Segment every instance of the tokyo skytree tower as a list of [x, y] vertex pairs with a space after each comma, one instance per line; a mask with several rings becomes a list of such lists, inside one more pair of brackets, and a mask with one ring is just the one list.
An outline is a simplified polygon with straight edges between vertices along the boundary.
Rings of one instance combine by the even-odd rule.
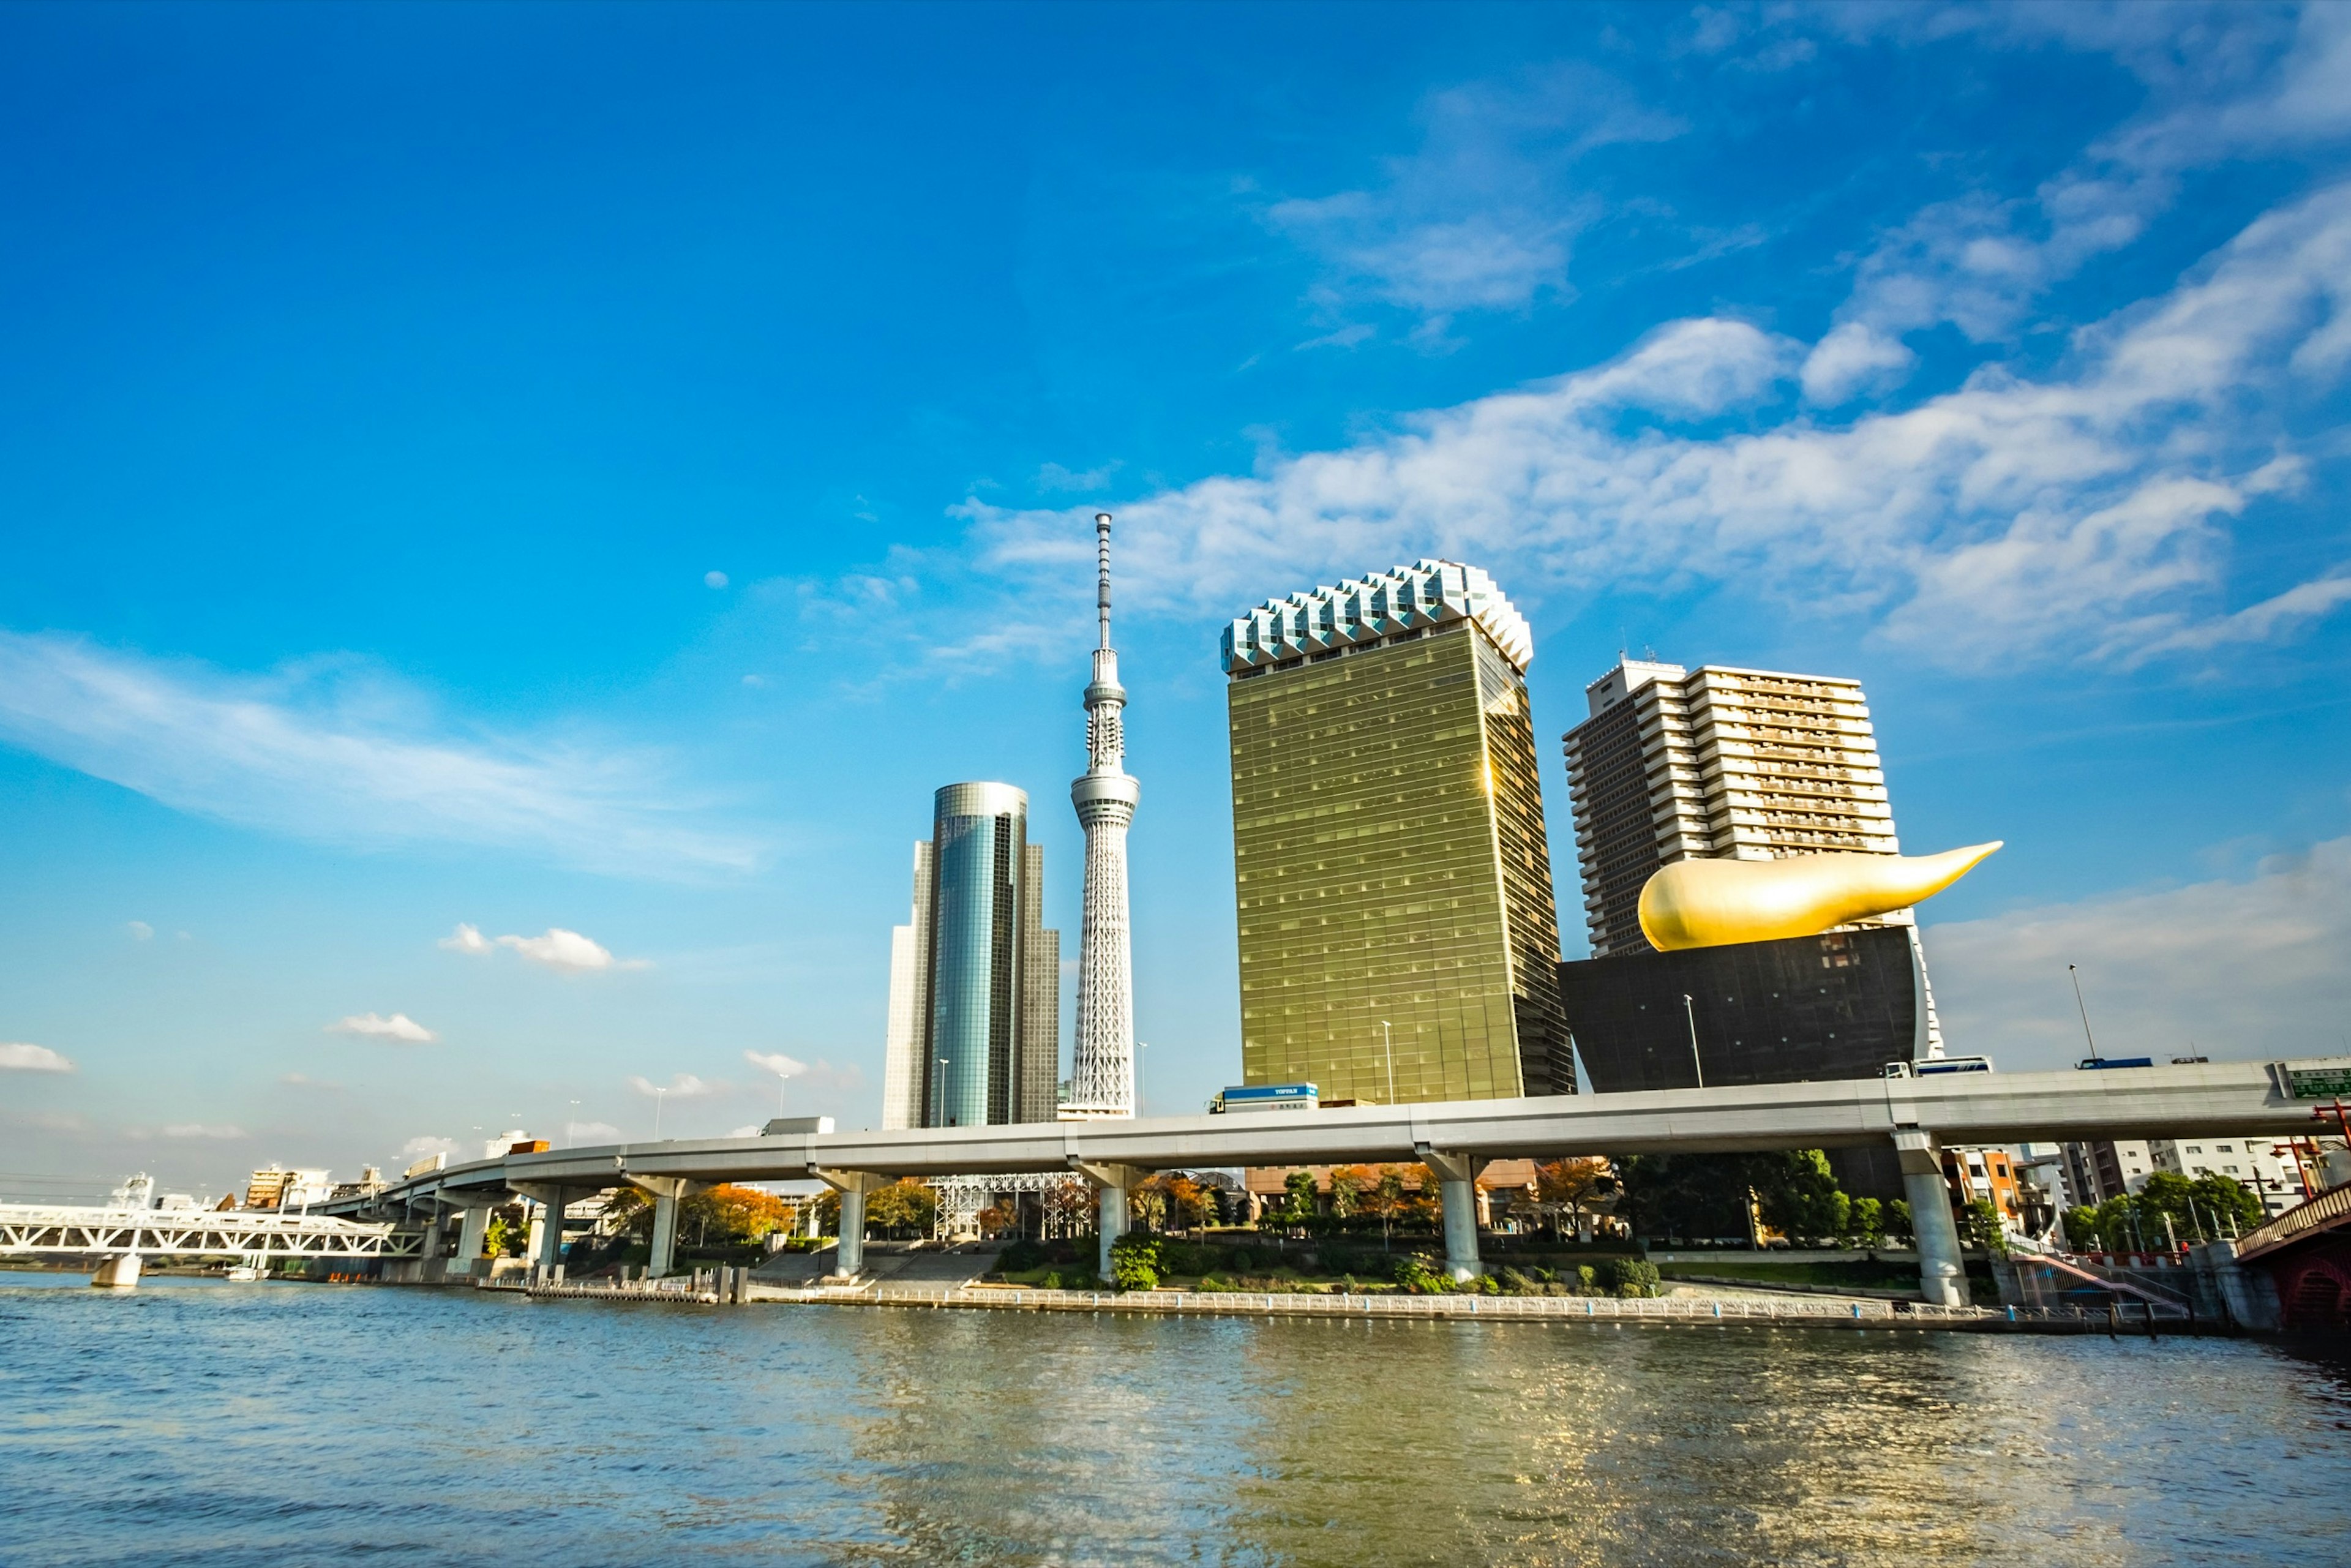
[[1110, 514], [1097, 515], [1099, 643], [1092, 655], [1092, 678], [1085, 689], [1089, 768], [1072, 785], [1072, 799], [1085, 838], [1081, 945], [1073, 1072], [1070, 1101], [1061, 1110], [1063, 1119], [1131, 1117], [1135, 1113], [1134, 1022], [1126, 838], [1139, 799], [1139, 782], [1124, 771], [1122, 714], [1127, 694], [1118, 680], [1116, 654], [1111, 644]]

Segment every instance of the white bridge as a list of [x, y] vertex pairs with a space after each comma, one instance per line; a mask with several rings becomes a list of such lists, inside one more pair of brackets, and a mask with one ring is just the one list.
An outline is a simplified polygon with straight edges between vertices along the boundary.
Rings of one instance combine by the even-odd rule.
[[[1442, 1183], [1448, 1265], [1462, 1279], [1479, 1270], [1473, 1182], [1481, 1165], [1497, 1158], [1892, 1145], [1900, 1156], [1917, 1231], [1925, 1299], [1961, 1305], [1965, 1281], [1941, 1173], [1939, 1145], [2009, 1145], [2022, 1141], [2309, 1132], [2312, 1110], [2296, 1080], [2340, 1082], [2351, 1058], [2007, 1074], [1983, 1073], [1176, 1117], [684, 1140], [519, 1154], [444, 1168], [325, 1207], [329, 1213], [427, 1223], [423, 1258], [441, 1256], [443, 1215], [463, 1211], [455, 1272], [469, 1272], [480, 1255], [490, 1207], [520, 1194], [560, 1213], [565, 1204], [625, 1183], [653, 1196], [653, 1274], [665, 1274], [674, 1255], [677, 1200], [711, 1184], [817, 1178], [841, 1195], [840, 1270], [859, 1271], [865, 1193], [900, 1177], [1027, 1172], [1076, 1173], [1096, 1186], [1104, 1273], [1111, 1242], [1126, 1228], [1126, 1192], [1152, 1169], [1412, 1162], [1426, 1164]], [[561, 1225], [540, 1227], [541, 1265], [559, 1261]]]
[[225, 1257], [259, 1268], [285, 1259], [376, 1259], [416, 1256], [423, 1239], [415, 1231], [399, 1231], [390, 1223], [360, 1223], [336, 1217], [240, 1210], [156, 1209], [0, 1205], [0, 1256], [88, 1257], [100, 1260], [93, 1283], [127, 1287], [137, 1281], [142, 1257]]

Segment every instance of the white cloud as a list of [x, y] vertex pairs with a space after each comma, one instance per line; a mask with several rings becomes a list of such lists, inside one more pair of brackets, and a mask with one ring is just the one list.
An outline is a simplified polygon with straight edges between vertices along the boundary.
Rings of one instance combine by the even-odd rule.
[[567, 1143], [576, 1145], [592, 1142], [599, 1139], [611, 1139], [620, 1137], [622, 1129], [602, 1121], [568, 1122], [565, 1126]]
[[342, 1086], [338, 1083], [315, 1079], [298, 1071], [281, 1075], [279, 1082], [289, 1086], [327, 1091], [339, 1091]]
[[147, 659], [68, 636], [0, 632], [0, 739], [183, 810], [301, 838], [361, 845], [443, 841], [521, 850], [600, 871], [677, 877], [748, 868], [759, 854], [755, 841], [692, 824], [700, 805], [666, 788], [656, 758], [574, 742], [459, 734], [413, 692], [346, 662], [315, 662], [265, 677], [234, 675], [193, 664]]
[[708, 588], [715, 590], [722, 590], [727, 587], [730, 580], [726, 572], [713, 570], [705, 573], [704, 581]]
[[[530, 938], [507, 934], [496, 939], [498, 946], [508, 947], [531, 961], [568, 973], [591, 972], [615, 967], [614, 955], [595, 941], [573, 931], [551, 927], [541, 936]], [[642, 967], [642, 961], [636, 961], [624, 967]]]
[[65, 1073], [76, 1071], [75, 1063], [54, 1050], [36, 1044], [22, 1042], [0, 1043], [0, 1071], [16, 1071]]
[[[1118, 507], [1131, 598], [1191, 612], [1237, 614], [1266, 591], [1440, 552], [1509, 571], [1510, 580], [1665, 588], [1696, 580], [1734, 580], [1814, 612], [1876, 623], [1879, 634], [1950, 664], [1983, 666], [2062, 656], [2128, 664], [2210, 637], [2275, 635], [2339, 602], [2337, 559], [2305, 561], [2306, 583], [2228, 632], [2202, 631], [2223, 618], [2232, 521], [2253, 499], [2286, 486], [2295, 466], [2284, 410], [2338, 378], [2351, 350], [2351, 183], [2264, 214], [2162, 297], [2079, 331], [2062, 368], [2039, 380], [1989, 366], [1956, 391], [1909, 408], [1826, 426], [1797, 412], [1771, 416], [1803, 347], [1733, 319], [1672, 322], [1613, 363], [1397, 422], [1398, 428], [1337, 451], [1272, 456], [1254, 475], [1214, 477]], [[1008, 576], [1080, 569], [1089, 535], [1075, 514], [1005, 510], [967, 501], [992, 565]], [[1730, 434], [1695, 433], [1697, 423], [1739, 411]]]
[[146, 922], [139, 920], [131, 920], [126, 924], [125, 929], [133, 939], [140, 941], [151, 940], [154, 934], [153, 927]]
[[743, 1052], [744, 1060], [766, 1072], [784, 1078], [798, 1076], [808, 1071], [807, 1064], [782, 1053], [762, 1053], [747, 1050]]
[[705, 1097], [721, 1092], [729, 1087], [722, 1082], [703, 1080], [694, 1075], [679, 1072], [667, 1085], [656, 1085], [642, 1075], [632, 1075], [626, 1080], [628, 1086], [640, 1095], [652, 1097], [658, 1092], [669, 1097], [684, 1098]]
[[386, 1019], [371, 1011], [362, 1015], [349, 1016], [328, 1027], [328, 1031], [412, 1043], [429, 1043], [438, 1040], [437, 1034], [414, 1021], [405, 1014], [397, 1012]]
[[732, 1129], [726, 1136], [736, 1138], [746, 1138], [762, 1135], [764, 1129], [760, 1124], [747, 1124]]
[[[1645, 109], [1621, 83], [1588, 67], [1572, 63], [1534, 71], [1516, 82], [1477, 82], [1434, 93], [1421, 106], [1424, 142], [1413, 155], [1387, 160], [1374, 183], [1318, 198], [1284, 200], [1268, 209], [1268, 221], [1322, 258], [1329, 269], [1318, 296], [1328, 309], [1367, 299], [1423, 314], [1438, 335], [1448, 314], [1467, 309], [1520, 309], [1543, 293], [1569, 294], [1568, 267], [1575, 235], [1600, 214], [1600, 204], [1574, 188], [1569, 177], [1575, 162], [1595, 149], [1614, 143], [1667, 141], [1686, 130], [1681, 120]], [[1333, 334], [1317, 342], [1349, 341]]]
[[1801, 381], [1806, 398], [1829, 406], [1842, 404], [1859, 392], [1898, 383], [1916, 363], [1916, 355], [1896, 337], [1888, 336], [1860, 321], [1848, 321], [1834, 329], [1814, 346], [1802, 365]]
[[2085, 1055], [2083, 1030], [2065, 966], [2077, 964], [2091, 1023], [2102, 1054], [2157, 1058], [2199, 1053], [2221, 1061], [2351, 1053], [2351, 975], [2342, 958], [2351, 948], [2351, 837], [2262, 861], [2250, 876], [2010, 913], [1988, 919], [1930, 926], [1923, 936], [1946, 1035], [1953, 1052], [1992, 1054], [2001, 1069], [2055, 1068]]
[[450, 1138], [429, 1135], [420, 1135], [412, 1138], [402, 1145], [399, 1152], [402, 1159], [410, 1163], [434, 1155], [455, 1155], [460, 1148], [458, 1142]]
[[[2095, 257], [2127, 246], [2178, 198], [2185, 171], [2351, 136], [2351, 7], [2311, 5], [2294, 14], [2251, 5], [2184, 11], [2168, 7], [2047, 5], [1961, 9], [1911, 6], [1818, 13], [1827, 26], [1867, 33], [1980, 30], [1994, 41], [2040, 47], [2053, 37], [2075, 47], [2109, 53], [2147, 84], [2145, 108], [2026, 196], [2003, 199], [1979, 191], [1929, 205], [1882, 237], [1858, 265], [1855, 290], [1837, 320], [1886, 340], [1947, 321], [1978, 343], [2012, 336], [2044, 293]], [[1827, 404], [1842, 401], [1825, 365], [1817, 390], [1808, 376], [1807, 392]], [[1881, 381], [1907, 368], [1889, 359], [1873, 368]]]
[[192, 1138], [223, 1140], [243, 1139], [248, 1135], [244, 1130], [232, 1124], [214, 1124], [199, 1123], [183, 1123], [164, 1125], [161, 1130], [163, 1136], [172, 1138]]
[[462, 922], [457, 924], [451, 935], [438, 941], [437, 946], [444, 949], [478, 956], [491, 954], [495, 946], [485, 938], [476, 926]]

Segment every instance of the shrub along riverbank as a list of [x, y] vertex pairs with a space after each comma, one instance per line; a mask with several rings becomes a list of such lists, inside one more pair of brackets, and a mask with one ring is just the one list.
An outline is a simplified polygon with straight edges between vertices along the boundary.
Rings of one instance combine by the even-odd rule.
[[1113, 1247], [1113, 1278], [1100, 1281], [1088, 1264], [1092, 1244], [1017, 1242], [1005, 1249], [991, 1277], [1010, 1283], [1050, 1289], [1149, 1290], [1167, 1286], [1207, 1292], [1295, 1293], [1358, 1293], [1649, 1296], [1659, 1291], [1658, 1270], [1644, 1259], [1627, 1255], [1604, 1255], [1552, 1264], [1515, 1259], [1470, 1281], [1455, 1282], [1444, 1271], [1441, 1255], [1431, 1251], [1322, 1246], [1181, 1241], [1139, 1234], [1122, 1238]]

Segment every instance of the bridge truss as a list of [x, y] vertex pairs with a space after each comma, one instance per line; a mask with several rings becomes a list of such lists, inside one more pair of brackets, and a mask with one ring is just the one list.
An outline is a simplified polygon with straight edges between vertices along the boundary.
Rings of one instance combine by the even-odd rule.
[[326, 1217], [246, 1211], [160, 1210], [0, 1205], [0, 1256], [227, 1256], [260, 1262], [296, 1258], [402, 1258], [421, 1255], [423, 1233]]
[[924, 1182], [937, 1197], [933, 1239], [943, 1241], [977, 1233], [978, 1214], [998, 1195], [1038, 1194], [1046, 1235], [1076, 1235], [1092, 1227], [1093, 1200], [1091, 1187], [1080, 1177], [1057, 1171], [939, 1176]]

